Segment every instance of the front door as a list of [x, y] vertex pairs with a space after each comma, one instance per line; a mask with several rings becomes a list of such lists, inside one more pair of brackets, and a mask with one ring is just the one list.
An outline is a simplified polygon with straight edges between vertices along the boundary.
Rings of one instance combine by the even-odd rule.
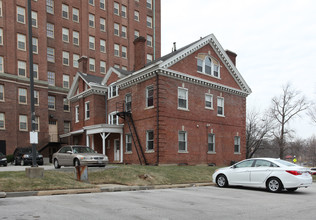
[[114, 161], [119, 161], [120, 159], [120, 143], [119, 139], [115, 139], [117, 140], [114, 140]]

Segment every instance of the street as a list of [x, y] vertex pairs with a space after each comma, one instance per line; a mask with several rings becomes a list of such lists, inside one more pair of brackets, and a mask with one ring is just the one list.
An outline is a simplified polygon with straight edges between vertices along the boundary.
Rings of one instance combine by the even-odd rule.
[[10, 198], [0, 199], [0, 219], [78, 219], [145, 219], [158, 220], [189, 219], [270, 219], [274, 218], [279, 219], [315, 219], [316, 193], [316, 186], [315, 184], [308, 188], [302, 188], [293, 193], [285, 192], [275, 194], [266, 192], [265, 190], [244, 188], [219, 188], [214, 186], [156, 190], [120, 192], [113, 192], [90, 194], [45, 196], [26, 197]]

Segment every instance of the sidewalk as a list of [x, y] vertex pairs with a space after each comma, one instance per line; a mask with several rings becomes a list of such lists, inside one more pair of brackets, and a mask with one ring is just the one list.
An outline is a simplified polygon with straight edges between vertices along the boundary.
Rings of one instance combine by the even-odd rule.
[[144, 190], [165, 189], [178, 188], [195, 187], [210, 186], [215, 185], [212, 183], [194, 183], [190, 184], [183, 184], [165, 185], [143, 186], [130, 186], [115, 184], [109, 184], [97, 185], [97, 188], [79, 189], [58, 190], [38, 191], [13, 192], [0, 192], [0, 198], [12, 197], [37, 196], [61, 195], [72, 194], [95, 193], [106, 192], [110, 192], [133, 191]]

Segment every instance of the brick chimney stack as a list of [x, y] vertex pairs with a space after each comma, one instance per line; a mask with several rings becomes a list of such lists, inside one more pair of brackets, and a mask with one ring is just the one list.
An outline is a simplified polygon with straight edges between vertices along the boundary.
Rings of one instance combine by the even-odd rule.
[[146, 40], [144, 37], [140, 36], [141, 37], [136, 38], [133, 43], [134, 43], [134, 71], [136, 71], [144, 67], [146, 63], [146, 50], [145, 52], [146, 46]]
[[231, 51], [227, 50], [226, 49], [226, 53], [229, 57], [235, 66], [236, 66], [236, 60], [237, 54]]
[[86, 56], [83, 56], [78, 60], [79, 64], [79, 71], [81, 71], [83, 73], [87, 73], [88, 58]]

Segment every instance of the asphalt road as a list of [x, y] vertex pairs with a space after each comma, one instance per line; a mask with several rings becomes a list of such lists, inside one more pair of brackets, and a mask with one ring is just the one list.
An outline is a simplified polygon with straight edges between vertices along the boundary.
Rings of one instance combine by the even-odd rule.
[[60, 219], [122, 219], [135, 220], [146, 219], [154, 220], [219, 219], [288, 219], [315, 219], [316, 195], [316, 185], [314, 184], [309, 188], [298, 189], [295, 193], [284, 192], [275, 194], [269, 193], [264, 190], [240, 188], [219, 188], [214, 186], [156, 190], [120, 192], [113, 192], [90, 194], [47, 196], [26, 197], [10, 198], [0, 199], [0, 219]]

